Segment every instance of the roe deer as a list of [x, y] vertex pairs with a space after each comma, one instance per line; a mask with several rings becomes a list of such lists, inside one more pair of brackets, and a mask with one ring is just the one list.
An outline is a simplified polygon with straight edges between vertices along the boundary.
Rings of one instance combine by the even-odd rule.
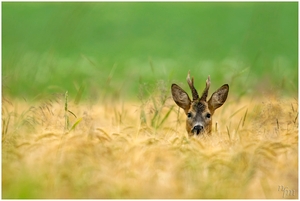
[[215, 110], [223, 105], [227, 98], [229, 90], [229, 85], [225, 84], [213, 93], [210, 99], [206, 101], [208, 95], [208, 91], [210, 86], [210, 75], [206, 81], [206, 87], [201, 97], [199, 98], [197, 91], [194, 86], [194, 79], [190, 77], [190, 72], [188, 72], [187, 81], [192, 93], [193, 100], [191, 101], [188, 95], [182, 88], [175, 84], [172, 84], [171, 88], [172, 94], [173, 99], [178, 106], [182, 108], [187, 116], [186, 125], [186, 129], [190, 137], [195, 134], [199, 135], [200, 133], [202, 134], [205, 132], [209, 134], [211, 133], [212, 123], [212, 116]]

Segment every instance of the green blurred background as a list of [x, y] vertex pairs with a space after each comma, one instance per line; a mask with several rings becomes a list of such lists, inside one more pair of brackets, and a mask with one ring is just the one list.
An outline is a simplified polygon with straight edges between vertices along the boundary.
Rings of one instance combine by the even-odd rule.
[[4, 96], [31, 99], [47, 96], [48, 94], [69, 92], [70, 97], [79, 97], [83, 100], [95, 100], [108, 97], [127, 100], [139, 98], [143, 90], [150, 94], [154, 90], [170, 92], [170, 84], [175, 82], [188, 89], [185, 79], [189, 69], [195, 78], [195, 84], [199, 91], [203, 90], [207, 76], [211, 76], [213, 90], [225, 83], [229, 83], [232, 96], [240, 97], [249, 95], [275, 93], [284, 96], [297, 97], [298, 89], [298, 2], [286, 3], [206, 3], [202, 2], [184, 3], [160, 3], [156, 2], [130, 3], [117, 2], [113, 3], [96, 2], [92, 3], [23, 3], [2, 2], [2, 91]]

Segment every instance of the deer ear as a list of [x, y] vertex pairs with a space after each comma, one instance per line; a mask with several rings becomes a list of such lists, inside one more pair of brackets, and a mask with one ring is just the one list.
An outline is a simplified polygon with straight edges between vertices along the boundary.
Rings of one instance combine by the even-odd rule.
[[212, 95], [208, 102], [208, 106], [211, 112], [214, 113], [215, 110], [223, 105], [227, 98], [227, 97], [229, 90], [229, 85], [227, 84], [225, 84], [212, 94]]
[[187, 93], [181, 88], [177, 85], [176, 84], [172, 84], [171, 89], [173, 99], [177, 105], [183, 109], [187, 113], [190, 107], [191, 103], [191, 101]]

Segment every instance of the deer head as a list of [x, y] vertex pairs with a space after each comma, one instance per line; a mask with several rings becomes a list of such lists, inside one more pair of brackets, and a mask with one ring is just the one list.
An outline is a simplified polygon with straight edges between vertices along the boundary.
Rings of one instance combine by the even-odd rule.
[[182, 88], [175, 84], [172, 84], [171, 88], [172, 94], [173, 99], [178, 106], [182, 108], [187, 116], [186, 125], [186, 129], [189, 135], [191, 136], [195, 134], [198, 135], [204, 133], [204, 132], [211, 133], [212, 121], [212, 117], [216, 109], [222, 106], [226, 100], [229, 90], [229, 85], [225, 84], [213, 93], [209, 100], [207, 101], [208, 92], [210, 85], [210, 76], [206, 81], [206, 86], [200, 98], [197, 91], [194, 86], [194, 79], [190, 77], [190, 72], [188, 72], [187, 81], [192, 93], [193, 100], [191, 100], [186, 92]]

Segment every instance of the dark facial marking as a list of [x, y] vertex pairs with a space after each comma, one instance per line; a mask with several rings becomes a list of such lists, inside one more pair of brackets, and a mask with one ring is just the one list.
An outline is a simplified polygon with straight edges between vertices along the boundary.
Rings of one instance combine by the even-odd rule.
[[206, 104], [205, 106], [201, 101], [198, 100], [192, 103], [192, 108], [197, 114], [200, 113], [204, 112], [206, 108]]

